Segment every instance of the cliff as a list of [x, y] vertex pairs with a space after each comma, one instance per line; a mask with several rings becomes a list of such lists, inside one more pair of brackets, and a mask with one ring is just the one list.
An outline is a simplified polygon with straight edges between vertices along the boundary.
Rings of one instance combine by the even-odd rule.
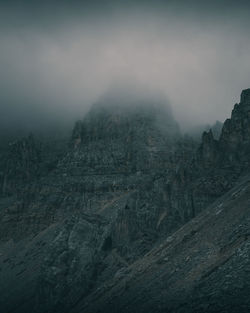
[[[107, 280], [114, 279], [113, 284], [117, 284], [116, 278], [127, 276], [127, 269], [134, 268], [171, 236], [178, 238], [178, 231], [183, 225], [188, 239], [193, 219], [202, 220], [200, 227], [207, 229], [216, 222], [217, 216], [206, 225], [206, 209], [216, 201], [231, 203], [230, 190], [237, 190], [240, 177], [249, 171], [249, 89], [242, 92], [240, 104], [235, 105], [231, 118], [225, 122], [219, 139], [214, 138], [212, 131], [204, 132], [200, 146], [192, 139], [182, 136], [169, 106], [161, 99], [132, 97], [119, 103], [119, 93], [114, 96], [107, 95], [93, 106], [83, 120], [76, 122], [68, 147], [59, 148], [60, 152], [50, 145], [41, 145], [33, 138], [24, 139], [13, 144], [1, 163], [2, 181], [2, 192], [0, 200], [0, 259], [2, 271], [0, 271], [0, 310], [4, 312], [68, 312], [78, 305], [80, 309], [87, 298], [90, 302], [82, 312], [102, 311], [102, 306], [106, 303], [106, 292], [96, 306], [91, 304], [98, 289], [104, 287]], [[241, 220], [235, 219], [235, 225], [225, 209], [223, 216], [232, 234]], [[199, 243], [198, 250], [207, 245], [204, 234], [196, 230]], [[187, 259], [189, 256], [188, 247], [190, 240], [184, 240], [180, 246]], [[122, 309], [124, 300], [116, 302], [117, 312]], [[144, 304], [144, 300], [138, 302], [135, 310], [142, 310]], [[149, 268], [156, 266], [156, 272], [162, 268], [149, 260]], [[210, 267], [201, 252], [205, 267]], [[156, 293], [161, 293], [161, 288], [153, 287]], [[234, 202], [230, 210], [237, 211]], [[224, 237], [226, 246], [230, 238]], [[107, 299], [114, 299], [110, 292]], [[179, 255], [172, 255], [173, 261]], [[242, 216], [247, 214], [245, 208]], [[154, 312], [162, 312], [156, 308]], [[223, 198], [228, 191], [228, 196]]]

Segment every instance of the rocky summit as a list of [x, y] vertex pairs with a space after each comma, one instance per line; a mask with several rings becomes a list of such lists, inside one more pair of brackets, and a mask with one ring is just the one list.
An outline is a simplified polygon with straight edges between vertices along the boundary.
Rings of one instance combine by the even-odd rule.
[[37, 313], [152, 312], [250, 312], [250, 239], [249, 235], [250, 219], [250, 191], [249, 186], [250, 164], [250, 89], [242, 91], [240, 103], [235, 105], [231, 116], [215, 134], [210, 130], [203, 132], [201, 143], [189, 136], [183, 136], [169, 106], [164, 99], [150, 96], [146, 97], [131, 94], [126, 98], [119, 93], [107, 94], [94, 104], [84, 118], [76, 123], [69, 140], [41, 141], [34, 136], [14, 141], [2, 147], [0, 160], [0, 312], [22, 313], [31, 312]]

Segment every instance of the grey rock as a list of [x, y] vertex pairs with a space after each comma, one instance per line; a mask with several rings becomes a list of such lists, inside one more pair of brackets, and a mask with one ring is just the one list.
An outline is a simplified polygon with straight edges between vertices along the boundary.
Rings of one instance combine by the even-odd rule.
[[[236, 212], [236, 208], [227, 205], [241, 201], [244, 208], [249, 194], [248, 184], [239, 184], [240, 176], [249, 171], [249, 89], [242, 93], [240, 104], [235, 106], [231, 118], [224, 123], [219, 140], [214, 137], [212, 131], [204, 132], [200, 146], [190, 138], [182, 136], [170, 108], [160, 101], [145, 101], [144, 105], [131, 97], [125, 107], [118, 99], [107, 96], [93, 106], [83, 120], [76, 123], [68, 147], [63, 143], [39, 143], [34, 137], [19, 141], [9, 147], [9, 152], [1, 155], [0, 232], [0, 292], [2, 296], [0, 312], [69, 312], [75, 308], [84, 307], [83, 313], [102, 311], [118, 297], [112, 290], [121, 290], [133, 302], [138, 298], [138, 307], [130, 307], [130, 312], [142, 310], [147, 303], [153, 312], [161, 312], [167, 309], [181, 311], [180, 303], [185, 303], [187, 294], [193, 299], [187, 306], [190, 311], [211, 309], [207, 299], [213, 291], [217, 294], [214, 298], [215, 308], [220, 286], [224, 286], [228, 290], [228, 284], [235, 284], [235, 276], [230, 277], [221, 275], [212, 282], [215, 290], [204, 291], [205, 295], [199, 293], [198, 287], [193, 295], [192, 288], [198, 286], [196, 281], [186, 285], [188, 292], [183, 291], [180, 283], [182, 276], [202, 264], [207, 270], [200, 275], [210, 274], [210, 262], [217, 253], [228, 255], [229, 251], [235, 251], [235, 235], [239, 240], [239, 266], [243, 268], [242, 261], [248, 250], [243, 247], [247, 226], [247, 215], [245, 208], [235, 219], [233, 226], [230, 212]], [[150, 278], [141, 290], [133, 288], [134, 270], [147, 278], [148, 269], [158, 277], [164, 272], [163, 265], [169, 268], [165, 278], [152, 294], [159, 302], [148, 303], [145, 299], [150, 299]], [[167, 287], [179, 282], [169, 304], [156, 297], [164, 294]], [[213, 230], [217, 240], [216, 246], [206, 240], [205, 229], [212, 236]], [[112, 313], [124, 310], [122, 301], [115, 302]], [[214, 224], [223, 220], [221, 238]], [[244, 287], [243, 279], [236, 287], [239, 297]], [[204, 300], [197, 303], [196, 294]], [[224, 264], [221, 257], [218, 268]], [[101, 294], [100, 302], [94, 300]], [[189, 247], [194, 243], [194, 248], [190, 252]], [[198, 280], [205, 281], [202, 276], [198, 276]], [[225, 301], [221, 309], [228, 307]], [[207, 208], [214, 202], [213, 209]]]

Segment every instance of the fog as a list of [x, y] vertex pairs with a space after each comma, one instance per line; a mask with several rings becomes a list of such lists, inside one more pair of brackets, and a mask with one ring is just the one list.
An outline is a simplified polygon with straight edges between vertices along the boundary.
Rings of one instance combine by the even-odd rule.
[[241, 90], [250, 87], [250, 56], [249, 21], [250, 5], [244, 1], [203, 1], [113, 1], [49, 1], [7, 1], [0, 4], [0, 121], [2, 132], [14, 129], [28, 131], [47, 129], [54, 125], [71, 125], [77, 119], [81, 118], [93, 103], [97, 101], [117, 80], [124, 80], [141, 84], [166, 96], [171, 105], [175, 116], [183, 130], [201, 124], [213, 123], [217, 120], [224, 121], [230, 114], [234, 103], [238, 102]]

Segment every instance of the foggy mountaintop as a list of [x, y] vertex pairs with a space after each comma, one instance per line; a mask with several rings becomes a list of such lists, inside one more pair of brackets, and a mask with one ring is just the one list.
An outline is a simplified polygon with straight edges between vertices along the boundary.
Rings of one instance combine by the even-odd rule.
[[148, 85], [144, 85], [137, 81], [130, 78], [126, 77], [126, 79], [122, 78], [116, 80], [112, 82], [105, 92], [96, 100], [96, 105], [102, 105], [107, 106], [114, 109], [114, 107], [129, 108], [135, 106], [139, 107], [144, 106], [154, 107], [155, 106], [159, 107], [160, 106], [164, 107], [168, 110], [170, 115], [172, 115], [171, 106], [168, 99], [164, 93], [160, 90], [153, 89]]
[[250, 308], [250, 102], [250, 1], [214, 0], [49, 0], [0, 0], [0, 313], [219, 313], [250, 313]]
[[75, 120], [83, 117], [90, 107], [118, 81], [129, 81], [131, 85], [138, 84], [167, 98], [173, 110], [174, 115], [183, 130], [199, 125], [212, 124], [217, 120], [223, 121], [230, 116], [232, 103], [237, 102], [241, 90], [248, 87], [250, 82], [249, 76], [250, 66], [249, 16], [250, 6], [247, 1], [124, 1], [87, 1], [0, 1], [0, 119], [1, 129], [6, 133], [10, 131], [29, 132], [65, 126], [72, 127]]

